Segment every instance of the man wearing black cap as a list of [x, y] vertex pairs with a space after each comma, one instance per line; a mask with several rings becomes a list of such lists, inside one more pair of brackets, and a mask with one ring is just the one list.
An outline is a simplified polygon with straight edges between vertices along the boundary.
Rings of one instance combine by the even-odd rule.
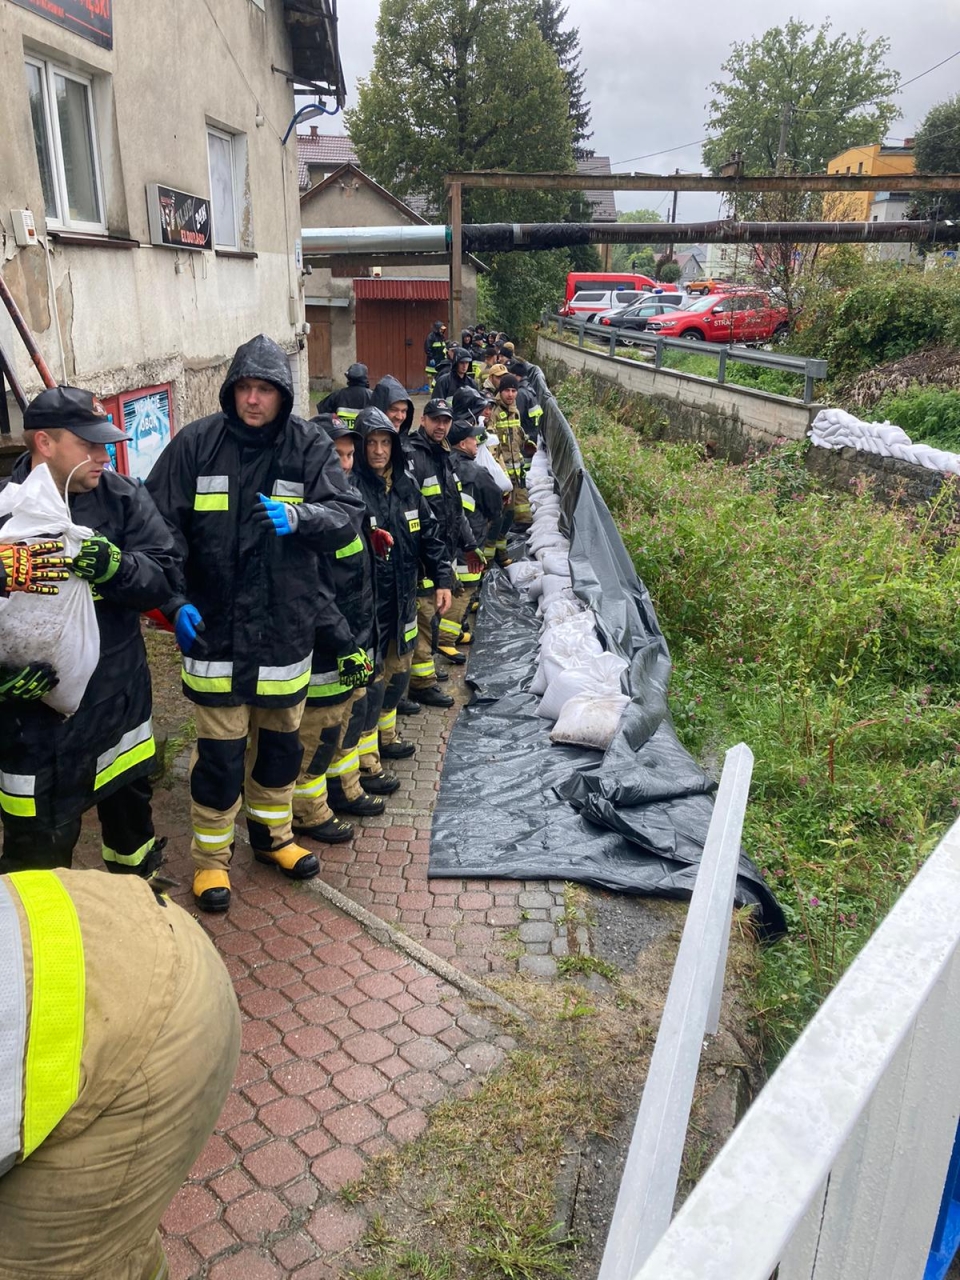
[[[23, 425], [29, 451], [16, 461], [11, 482], [22, 483], [33, 469], [46, 465], [59, 490], [66, 493], [73, 521], [94, 530], [72, 562], [72, 572], [89, 582], [95, 601], [100, 640], [100, 659], [76, 713], [67, 720], [41, 702], [35, 689], [23, 696], [9, 690], [0, 722], [0, 805], [4, 830], [2, 872], [70, 866], [84, 811], [96, 803], [101, 825], [103, 858], [109, 870], [151, 876], [159, 868], [163, 841], [156, 841], [152, 819], [150, 775], [155, 758], [150, 677], [140, 627], [139, 612], [157, 608], [170, 598], [179, 567], [173, 537], [143, 486], [109, 469], [108, 444], [127, 438], [110, 421], [99, 399], [89, 391], [62, 385], [42, 392], [26, 408]], [[55, 682], [57, 673], [51, 673], [45, 693]]]
[[[471, 574], [481, 572], [484, 564], [482, 553], [465, 515], [447, 436], [453, 417], [452, 409], [443, 398], [434, 398], [426, 404], [419, 429], [405, 438], [404, 447], [410, 472], [436, 516], [449, 560], [467, 564]], [[418, 635], [411, 668], [410, 698], [427, 706], [450, 707], [454, 701], [438, 687], [433, 644], [434, 609], [433, 602], [434, 583], [426, 576], [421, 582], [418, 594]], [[439, 648], [452, 661], [461, 665], [467, 659], [455, 648], [454, 630], [459, 636], [459, 623], [444, 627], [445, 618], [440, 617], [438, 632], [448, 642]]]

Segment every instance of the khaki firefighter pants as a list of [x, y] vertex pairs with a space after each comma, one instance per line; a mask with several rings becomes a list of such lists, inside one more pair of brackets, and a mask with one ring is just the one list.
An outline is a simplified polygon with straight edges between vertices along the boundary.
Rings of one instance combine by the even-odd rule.
[[408, 690], [413, 654], [411, 650], [402, 656], [398, 655], [396, 641], [391, 641], [387, 651], [382, 678], [384, 685], [384, 694], [377, 724], [380, 745], [388, 745], [397, 740], [397, 706]]
[[294, 821], [297, 827], [317, 826], [332, 819], [334, 815], [328, 801], [327, 771], [337, 755], [358, 690], [353, 695], [333, 705], [308, 704], [305, 708], [299, 731], [303, 752], [302, 768], [295, 787], [293, 802]]
[[304, 701], [287, 708], [194, 706], [197, 737], [190, 764], [192, 840], [191, 849], [196, 869], [228, 869], [234, 838], [234, 824], [243, 798], [251, 847], [266, 853], [292, 843], [292, 800], [303, 754], [298, 732], [304, 707]]
[[[158, 899], [140, 878], [108, 876], [98, 871], [57, 871], [76, 908], [84, 951], [86, 997], [79, 1097], [72, 1108], [34, 1153], [0, 1179], [0, 1280], [148, 1280], [167, 1275], [157, 1226], [212, 1131], [233, 1079], [239, 1051], [240, 1022], [236, 999], [225, 967], [201, 927], [174, 903]], [[32, 955], [25, 955], [28, 1007], [33, 991]], [[22, 939], [30, 936], [22, 906], [17, 899]]]
[[433, 619], [436, 613], [435, 594], [431, 590], [428, 594], [417, 596], [417, 618], [418, 628], [415, 646], [412, 657], [410, 687], [414, 689], [422, 689], [436, 684], [436, 670], [433, 653]]

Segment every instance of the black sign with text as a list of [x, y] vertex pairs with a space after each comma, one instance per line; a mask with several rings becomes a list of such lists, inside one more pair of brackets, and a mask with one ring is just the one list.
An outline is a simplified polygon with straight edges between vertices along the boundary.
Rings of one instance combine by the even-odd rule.
[[179, 191], [153, 182], [147, 186], [148, 213], [152, 244], [199, 250], [209, 249], [213, 247], [210, 203], [206, 198]]
[[113, 0], [12, 0], [18, 5], [34, 12], [106, 49], [113, 49], [113, 37], [112, 16]]

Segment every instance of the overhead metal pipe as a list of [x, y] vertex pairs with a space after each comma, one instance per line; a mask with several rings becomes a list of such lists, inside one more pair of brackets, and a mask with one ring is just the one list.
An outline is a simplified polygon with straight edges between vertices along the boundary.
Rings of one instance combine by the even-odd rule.
[[304, 228], [301, 233], [303, 253], [310, 256], [348, 253], [423, 252], [447, 252], [451, 243], [451, 231], [449, 227], [440, 225], [367, 226], [332, 228]]
[[[942, 221], [860, 222], [770, 222], [630, 223], [463, 224], [461, 237], [462, 251], [475, 253], [549, 249], [600, 243], [664, 243], [667, 238], [674, 243], [764, 244], [777, 243], [950, 243], [960, 241], [960, 228], [952, 222]], [[303, 254], [313, 257], [348, 254], [407, 253], [445, 253], [452, 247], [452, 231], [450, 226], [406, 226], [303, 229]]]

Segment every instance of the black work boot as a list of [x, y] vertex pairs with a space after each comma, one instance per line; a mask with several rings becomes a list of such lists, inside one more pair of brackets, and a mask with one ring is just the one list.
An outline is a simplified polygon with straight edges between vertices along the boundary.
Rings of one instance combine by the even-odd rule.
[[351, 800], [345, 794], [339, 781], [328, 779], [328, 804], [338, 813], [343, 813], [359, 817], [370, 816], [378, 816], [385, 811], [385, 802], [382, 797], [364, 794]]
[[[379, 751], [381, 759], [396, 760], [410, 758], [415, 754], [416, 748], [414, 744], [398, 738], [389, 744], [380, 744]], [[420, 712], [419, 704], [414, 704]]]
[[423, 689], [410, 689], [411, 697], [422, 705], [443, 708], [448, 708], [454, 706], [454, 700], [451, 696], [444, 694], [438, 686], [430, 686]]
[[365, 773], [361, 771], [360, 778], [361, 787], [370, 795], [379, 796], [386, 796], [392, 794], [400, 788], [400, 780], [396, 775], [382, 769], [377, 773]]
[[422, 709], [419, 704], [408, 697], [400, 698], [397, 708], [398, 714], [405, 716], [419, 715]]
[[304, 836], [323, 843], [338, 844], [349, 840], [355, 835], [355, 828], [351, 824], [334, 817], [324, 822], [311, 826], [301, 826], [294, 822], [293, 829], [295, 834]]

